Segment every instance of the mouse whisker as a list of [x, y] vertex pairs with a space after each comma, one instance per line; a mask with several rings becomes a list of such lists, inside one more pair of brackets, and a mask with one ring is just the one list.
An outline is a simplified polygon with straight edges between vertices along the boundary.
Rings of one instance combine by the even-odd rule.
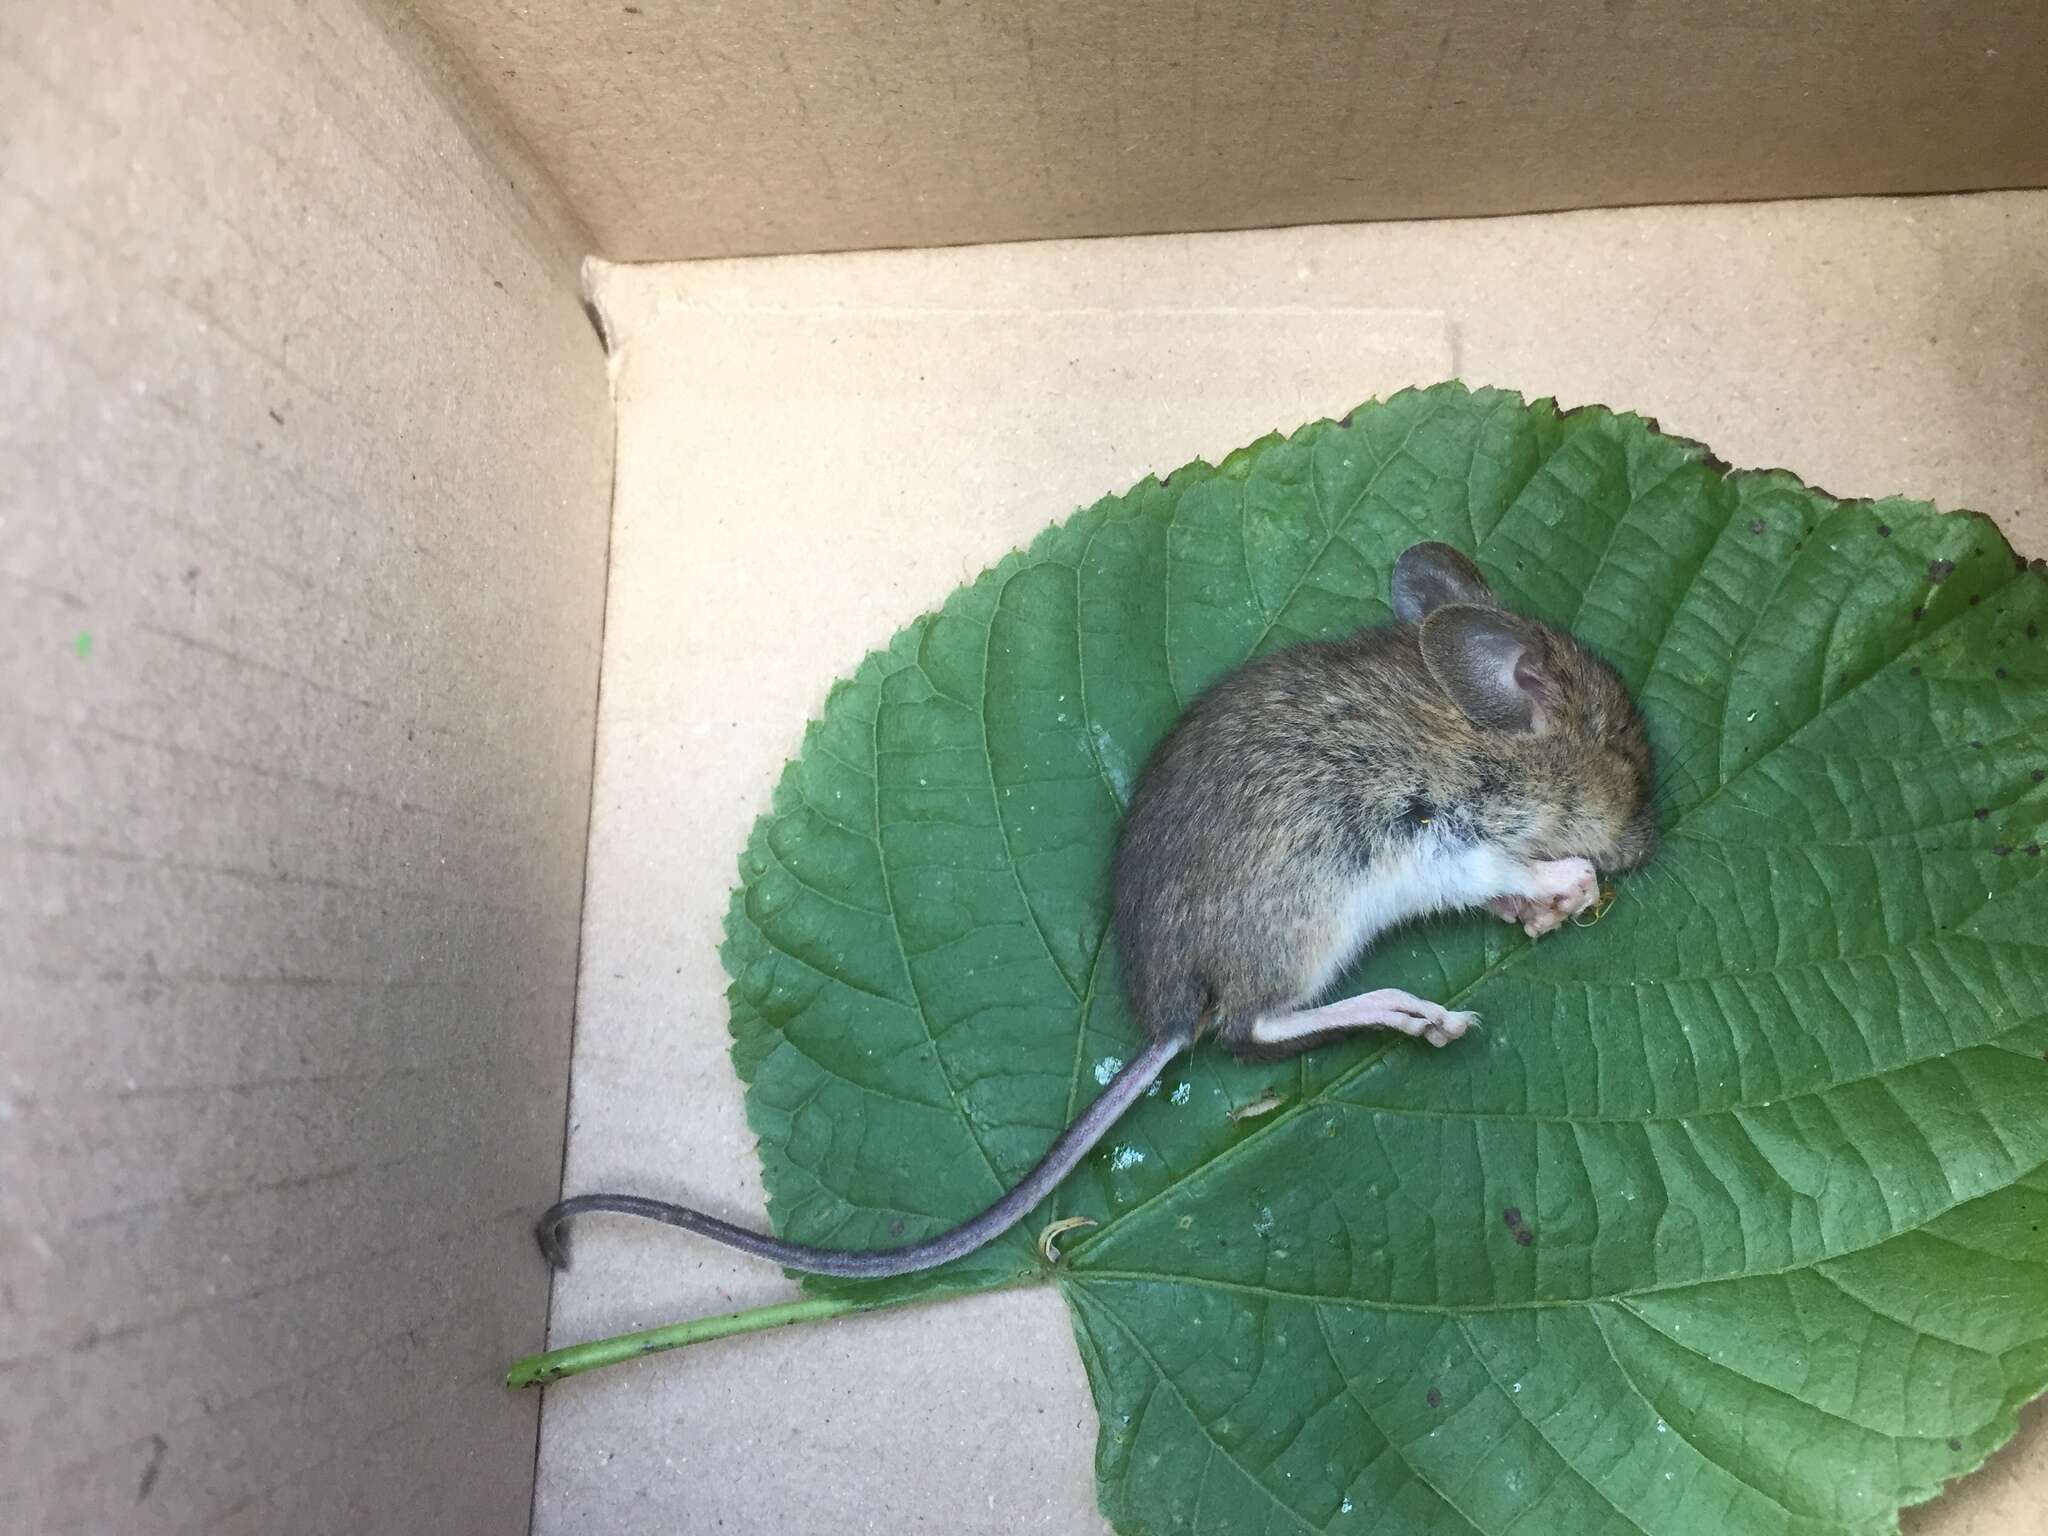
[[1694, 905], [1701, 904], [1696, 894], [1666, 865], [1672, 850], [1672, 845], [1667, 844], [1663, 855], [1644, 866], [1642, 872], [1653, 872], [1667, 884], [1678, 899]]
[[[1713, 861], [1732, 879], [1737, 879], [1737, 871], [1727, 858], [1696, 841], [1684, 841], [1676, 840], [1666, 851], [1675, 855], [1682, 850], [1688, 850]], [[1667, 869], [1667, 875], [1675, 879]], [[1678, 867], [1683, 870], [1682, 862]]]
[[1682, 754], [1666, 758], [1659, 767], [1653, 782], [1650, 798], [1654, 804], [1667, 805], [1674, 789], [1679, 787], [1678, 776], [1682, 771], [1687, 774], [1687, 787], [1704, 787], [1703, 778], [1691, 771], [1703, 743], [1696, 743]]
[[1681, 770], [1691, 773], [1694, 783], [1704, 783], [1704, 776], [1692, 771], [1699, 767], [1702, 758], [1710, 744], [1706, 738], [1698, 738], [1684, 745], [1678, 750], [1660, 754], [1660, 775], [1668, 780]]
[[1654, 861], [1650, 864], [1645, 866], [1641, 872], [1645, 874], [1655, 874], [1680, 895], [1684, 894], [1682, 886], [1678, 883], [1669, 870], [1662, 868], [1660, 862]]
[[1705, 840], [1696, 839], [1680, 840], [1680, 845], [1714, 861], [1726, 872], [1732, 876], [1737, 874], [1733, 864], [1724, 852]]

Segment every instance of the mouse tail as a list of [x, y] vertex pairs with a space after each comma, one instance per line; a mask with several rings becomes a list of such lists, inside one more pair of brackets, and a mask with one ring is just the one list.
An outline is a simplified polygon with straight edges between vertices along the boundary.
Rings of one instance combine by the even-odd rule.
[[552, 1267], [567, 1268], [566, 1224], [577, 1215], [601, 1212], [629, 1215], [673, 1225], [796, 1271], [845, 1278], [884, 1278], [934, 1268], [974, 1252], [1013, 1228], [1045, 1199], [1159, 1077], [1168, 1062], [1193, 1042], [1192, 1032], [1156, 1039], [1137, 1057], [1121, 1068], [1095, 1100], [1061, 1132], [1041, 1160], [1007, 1193], [974, 1218], [934, 1237], [884, 1250], [842, 1250], [791, 1242], [735, 1225], [692, 1208], [638, 1196], [619, 1194], [587, 1194], [565, 1198], [542, 1216], [535, 1230], [540, 1248]]

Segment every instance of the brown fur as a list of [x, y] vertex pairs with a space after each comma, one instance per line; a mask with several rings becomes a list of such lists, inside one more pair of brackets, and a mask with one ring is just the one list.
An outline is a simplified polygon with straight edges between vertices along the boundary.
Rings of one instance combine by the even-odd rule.
[[[1520, 862], [1582, 856], [1605, 872], [1632, 869], [1655, 850], [1650, 754], [1645, 727], [1618, 674], [1562, 631], [1500, 611], [1473, 564], [1449, 547], [1424, 545], [1404, 556], [1406, 586], [1396, 572], [1396, 612], [1417, 617], [1261, 657], [1228, 674], [1194, 702], [1146, 765], [1125, 821], [1114, 863], [1116, 936], [1132, 1007], [1154, 1039], [1209, 1030], [1244, 1055], [1253, 1022], [1301, 1006], [1321, 979], [1305, 972], [1328, 949], [1349, 889], [1429, 820], [1460, 841], [1488, 840]], [[1488, 639], [1507, 627], [1520, 639], [1534, 725], [1521, 729], [1476, 724], [1424, 657], [1423, 626], [1430, 624], [1452, 688], [1485, 687]]]

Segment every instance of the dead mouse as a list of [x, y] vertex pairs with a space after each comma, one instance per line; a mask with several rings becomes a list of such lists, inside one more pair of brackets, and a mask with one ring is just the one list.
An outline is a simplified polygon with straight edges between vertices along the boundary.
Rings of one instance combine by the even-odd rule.
[[1442, 1046], [1464, 1034], [1476, 1018], [1391, 988], [1310, 1006], [1386, 930], [1427, 914], [1482, 906], [1538, 937], [1596, 902], [1599, 871], [1622, 872], [1648, 859], [1657, 842], [1646, 728], [1619, 675], [1563, 632], [1501, 609], [1476, 565], [1452, 546], [1416, 543], [1397, 560], [1390, 585], [1396, 621], [1334, 641], [1301, 644], [1240, 665], [1197, 698], [1152, 755], [1139, 779], [1114, 852], [1113, 922], [1128, 1000], [1150, 1040], [1015, 1187], [978, 1216], [936, 1237], [873, 1252], [830, 1249], [779, 1240], [681, 1206], [629, 1195], [591, 1194], [564, 1199], [541, 1218], [536, 1234], [550, 1263], [566, 1265], [562, 1224], [577, 1213], [608, 1210], [676, 1224], [797, 1271], [872, 1279], [929, 1269], [971, 1253], [1008, 1230], [1038, 1206], [1156, 1080], [1167, 1063], [1207, 1032], [1243, 1060], [1291, 1056], [1353, 1029], [1395, 1029]]

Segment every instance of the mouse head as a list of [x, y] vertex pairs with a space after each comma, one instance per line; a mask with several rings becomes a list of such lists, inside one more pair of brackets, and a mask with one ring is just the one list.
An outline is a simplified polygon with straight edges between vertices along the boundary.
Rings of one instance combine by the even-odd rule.
[[1435, 685], [1478, 732], [1484, 750], [1510, 767], [1513, 794], [1537, 812], [1531, 821], [1536, 857], [1583, 856], [1603, 870], [1624, 871], [1647, 860], [1657, 843], [1648, 737], [1641, 716], [1617, 672], [1565, 632], [1502, 609], [1475, 563], [1450, 545], [1430, 541], [1412, 546], [1397, 560], [1391, 584], [1396, 618], [1416, 628], [1423, 662]]

